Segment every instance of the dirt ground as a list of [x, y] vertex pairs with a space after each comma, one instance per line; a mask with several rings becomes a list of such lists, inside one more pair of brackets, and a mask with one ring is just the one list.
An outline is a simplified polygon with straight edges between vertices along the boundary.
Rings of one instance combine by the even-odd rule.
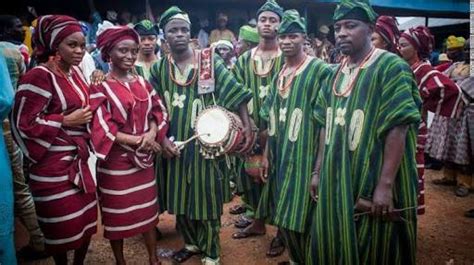
[[[418, 227], [418, 264], [447, 264], [451, 265], [474, 264], [474, 219], [464, 218], [463, 213], [467, 210], [474, 207], [474, 193], [466, 198], [459, 198], [454, 195], [452, 187], [441, 187], [430, 184], [433, 179], [441, 177], [441, 171], [428, 171], [426, 173], [426, 214], [419, 218]], [[275, 259], [266, 258], [265, 253], [275, 232], [274, 227], [268, 227], [266, 235], [254, 238], [235, 241], [230, 237], [234, 231], [233, 220], [237, 217], [228, 214], [228, 208], [240, 202], [238, 198], [225, 206], [225, 214], [222, 219], [221, 241], [222, 251], [221, 260], [224, 265], [253, 265], [276, 264], [281, 261], [287, 260], [287, 254]], [[182, 247], [182, 242], [174, 227], [174, 217], [169, 215], [161, 215], [159, 226], [165, 237], [159, 241], [157, 250], [160, 256], [169, 256], [172, 251]], [[86, 264], [114, 264], [114, 258], [108, 242], [102, 236], [102, 232], [99, 228], [99, 233], [93, 239], [86, 260]], [[141, 237], [139, 236], [125, 240], [125, 254], [128, 264], [146, 264], [147, 256]], [[17, 222], [16, 238], [18, 247], [25, 245], [28, 239], [24, 228]], [[20, 261], [20, 264], [37, 265], [45, 265], [54, 264], [51, 258], [42, 261], [28, 262]], [[195, 257], [183, 264], [188, 265], [200, 264], [199, 258]], [[162, 258], [163, 264], [174, 264], [167, 258]]]

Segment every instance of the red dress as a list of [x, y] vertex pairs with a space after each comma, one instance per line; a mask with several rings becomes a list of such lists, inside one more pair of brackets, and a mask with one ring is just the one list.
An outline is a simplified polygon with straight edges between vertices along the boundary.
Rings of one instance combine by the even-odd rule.
[[154, 227], [158, 220], [158, 210], [157, 187], [154, 169], [154, 154], [138, 152], [135, 147], [120, 144], [115, 141], [118, 132], [134, 135], [141, 135], [149, 131], [151, 121], [155, 121], [158, 126], [157, 142], [161, 142], [167, 131], [167, 115], [164, 104], [148, 82], [141, 77], [137, 77], [135, 81], [127, 83], [109, 80], [98, 86], [91, 86], [91, 108], [95, 112], [91, 123], [92, 139], [94, 150], [99, 159], [98, 163], [97, 174], [102, 221], [104, 225], [104, 237], [111, 240], [117, 240], [136, 235], [147, 231]]
[[422, 121], [419, 127], [417, 142], [417, 152], [416, 156], [419, 180], [418, 210], [418, 214], [422, 214], [425, 212], [424, 197], [424, 155], [426, 143], [428, 135], [428, 130], [426, 120], [428, 111], [432, 112], [440, 116], [449, 117], [447, 118], [454, 117], [461, 102], [461, 92], [459, 88], [455, 83], [442, 73], [434, 69], [429, 62], [421, 61], [411, 66], [415, 75], [420, 92], [421, 97], [423, 101], [422, 114]]
[[88, 141], [90, 137], [85, 126], [67, 127], [63, 125], [63, 113], [69, 113], [88, 104], [88, 87], [82, 74], [78, 67], [73, 67], [70, 76], [59, 76], [43, 66], [39, 66], [28, 72], [20, 81], [20, 85], [16, 94], [15, 103], [12, 112], [12, 132], [24, 155], [30, 160], [29, 177], [29, 184], [34, 200], [40, 227], [45, 236], [46, 250], [52, 253], [61, 252], [78, 248], [96, 232], [97, 216], [97, 205], [95, 184], [88, 166], [89, 150]]

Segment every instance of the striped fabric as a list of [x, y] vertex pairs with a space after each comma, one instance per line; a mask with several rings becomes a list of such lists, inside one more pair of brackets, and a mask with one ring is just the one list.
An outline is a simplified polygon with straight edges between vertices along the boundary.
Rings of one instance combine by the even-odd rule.
[[269, 206], [269, 211], [273, 219], [273, 223], [279, 227], [302, 233], [306, 232], [310, 223], [312, 206], [308, 188], [310, 183], [318, 144], [318, 130], [312, 114], [319, 91], [325, 87], [327, 78], [331, 72], [330, 68], [322, 61], [318, 59], [307, 57], [302, 67], [298, 70], [287, 95], [279, 93], [278, 88], [282, 84], [287, 83], [286, 76], [275, 79], [271, 87], [270, 93], [262, 108], [260, 113], [263, 119], [268, 121], [268, 143], [271, 165], [271, 170], [268, 182], [269, 200], [275, 201], [266, 206], [276, 205], [274, 213]]
[[14, 108], [12, 112], [12, 131], [16, 141], [26, 157], [31, 161], [29, 171], [29, 183], [35, 204], [39, 223], [44, 234], [47, 251], [54, 253], [78, 248], [96, 232], [97, 214], [97, 204], [94, 184], [89, 170], [86, 166], [89, 153], [86, 141], [89, 137], [85, 126], [67, 128], [62, 125], [63, 113], [68, 113], [82, 107], [82, 101], [86, 96], [77, 86], [87, 87], [84, 78], [77, 67], [73, 69], [69, 82], [44, 67], [36, 67], [27, 73], [22, 79], [16, 96]]
[[[426, 143], [428, 135], [428, 129], [426, 123], [427, 112], [430, 111], [438, 115], [453, 118], [457, 113], [461, 100], [462, 94], [460, 88], [446, 76], [433, 68], [429, 62], [425, 61], [421, 61], [413, 65], [412, 67], [423, 102], [422, 121], [419, 128], [417, 140], [417, 152], [416, 156], [419, 180], [418, 185], [418, 214], [422, 214], [425, 212], [424, 197], [424, 167], [424, 155]], [[441, 149], [444, 144], [443, 142], [433, 143], [439, 145]]]
[[0, 55], [3, 55], [7, 63], [8, 71], [12, 84], [14, 90], [16, 91], [19, 79], [26, 72], [26, 68], [23, 57], [20, 51], [18, 46], [10, 42], [0, 41]]
[[[263, 61], [260, 57], [256, 57], [255, 53], [258, 48], [254, 48], [239, 57], [233, 69], [234, 75], [237, 80], [252, 91], [253, 95], [252, 99], [248, 105], [248, 111], [257, 126], [260, 130], [264, 130], [266, 126], [265, 122], [259, 117], [259, 112], [270, 91], [270, 86], [273, 79], [280, 71], [283, 63], [283, 59], [281, 55], [281, 51], [279, 51], [276, 57], [267, 61]], [[242, 159], [237, 158], [237, 166], [240, 170], [237, 182], [239, 191], [243, 193], [242, 199], [253, 209], [257, 209], [263, 185], [254, 182], [251, 177], [246, 174], [243, 167], [243, 163]], [[265, 73], [269, 71], [268, 75], [262, 76], [255, 74], [255, 70], [259, 73]], [[270, 70], [267, 69], [271, 66]]]
[[220, 244], [219, 233], [221, 225], [220, 220], [189, 220], [186, 216], [182, 215], [176, 215], [176, 225], [177, 229], [184, 238], [185, 247], [190, 250], [198, 250], [202, 253], [204, 257], [208, 257], [214, 259], [218, 259], [220, 255], [220, 251], [221, 249]]
[[[325, 126], [326, 136], [324, 157], [320, 174], [319, 198], [312, 224], [310, 250], [308, 257], [308, 264], [416, 264], [416, 228], [417, 224], [416, 209], [401, 211], [402, 222], [388, 222], [366, 215], [354, 220], [354, 206], [358, 198], [372, 199], [373, 193], [379, 179], [383, 163], [384, 141], [387, 134], [393, 127], [404, 124], [409, 125], [404, 155], [393, 188], [394, 208], [401, 209], [417, 206], [417, 172], [415, 156], [416, 150], [416, 136], [420, 114], [421, 101], [416, 83], [410, 68], [401, 58], [389, 52], [376, 50], [361, 71], [352, 92], [346, 97], [337, 97], [332, 90], [324, 90], [318, 97], [315, 112], [315, 116], [321, 126]], [[345, 89], [355, 71], [348, 68], [342, 69], [342, 77], [336, 87], [339, 92]]]
[[[201, 156], [197, 142], [186, 146], [181, 152], [180, 157], [166, 160], [164, 178], [160, 183], [166, 183], [165, 191], [167, 210], [172, 214], [183, 215], [192, 220], [215, 220], [221, 218], [225, 184], [223, 182], [229, 179], [223, 175], [227, 171], [222, 166], [222, 162], [214, 160], [206, 160]], [[187, 86], [180, 86], [171, 80], [169, 70], [171, 62], [175, 77], [179, 76], [177, 68], [168, 58], [163, 58], [152, 66], [151, 79], [153, 86], [158, 92], [165, 99], [169, 114], [170, 125], [168, 136], [173, 136], [176, 141], [184, 141], [194, 135], [194, 122], [199, 112], [205, 107], [213, 104], [213, 98], [211, 94], [198, 96], [197, 80]], [[217, 104], [234, 111], [238, 108], [239, 104], [247, 102], [251, 97], [251, 93], [236, 81], [233, 76], [226, 68], [222, 60], [218, 56], [214, 56], [216, 85], [215, 98]], [[185, 76], [187, 81], [191, 79], [196, 68], [190, 69]]]
[[308, 247], [307, 248], [309, 238], [308, 233], [301, 233], [286, 229], [280, 229], [281, 234], [286, 246], [287, 247], [291, 265], [303, 265], [307, 263], [305, 263]]
[[104, 237], [111, 240], [124, 239], [148, 231], [154, 227], [158, 220], [158, 204], [154, 165], [154, 154], [146, 154], [139, 152], [134, 148], [114, 142], [119, 131], [131, 135], [141, 135], [149, 131], [151, 121], [155, 122], [158, 127], [156, 141], [161, 142], [167, 132], [167, 113], [164, 104], [148, 82], [139, 76], [135, 81], [121, 84], [116, 81], [108, 80], [101, 85], [91, 87], [91, 109], [95, 112], [91, 124], [94, 135], [92, 142], [95, 152], [99, 158], [97, 172], [101, 213], [104, 226]]

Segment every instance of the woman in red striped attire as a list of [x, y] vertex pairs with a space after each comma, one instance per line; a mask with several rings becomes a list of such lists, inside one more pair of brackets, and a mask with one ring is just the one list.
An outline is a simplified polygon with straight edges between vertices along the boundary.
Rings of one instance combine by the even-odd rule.
[[90, 137], [85, 125], [90, 122], [92, 115], [89, 104], [89, 88], [78, 66], [85, 52], [85, 39], [78, 21], [68, 16], [47, 15], [39, 18], [34, 37], [36, 46], [35, 55], [40, 65], [28, 72], [20, 81], [20, 85], [16, 95], [14, 107], [12, 111], [12, 129], [15, 139], [30, 162], [29, 169], [30, 187], [35, 203], [39, 224], [45, 236], [46, 251], [53, 255], [56, 264], [67, 264], [67, 250], [75, 250], [74, 264], [82, 264], [86, 255], [91, 236], [96, 233], [97, 213], [96, 186], [88, 165], [89, 153], [88, 141]]
[[91, 107], [94, 113], [92, 124], [92, 130], [94, 134], [92, 138], [93, 147], [100, 160], [98, 164], [98, 175], [99, 195], [105, 238], [110, 240], [117, 264], [125, 264], [125, 259], [123, 255], [123, 239], [139, 234], [143, 234], [148, 252], [150, 264], [157, 264], [155, 227], [158, 221], [157, 187], [154, 170], [154, 154], [162, 149], [160, 144], [167, 132], [167, 113], [162, 101], [148, 82], [132, 72], [138, 53], [139, 36], [133, 29], [126, 27], [113, 27], [106, 30], [98, 36], [97, 43], [104, 60], [111, 63], [111, 69], [104, 82], [97, 86], [91, 86]]
[[[434, 42], [434, 38], [427, 27], [420, 26], [415, 28], [411, 28], [402, 33], [399, 43], [399, 50], [401, 55], [410, 65], [415, 75], [420, 94], [423, 100], [422, 111], [422, 121], [419, 127], [417, 142], [417, 152], [416, 156], [419, 180], [418, 210], [418, 214], [424, 214], [425, 210], [424, 193], [424, 155], [428, 134], [427, 119], [428, 111], [432, 112], [444, 118], [438, 121], [443, 122], [447, 125], [449, 119], [455, 118], [462, 102], [462, 93], [459, 87], [445, 75], [432, 67], [428, 59], [430, 55]], [[444, 149], [444, 142], [432, 143]]]

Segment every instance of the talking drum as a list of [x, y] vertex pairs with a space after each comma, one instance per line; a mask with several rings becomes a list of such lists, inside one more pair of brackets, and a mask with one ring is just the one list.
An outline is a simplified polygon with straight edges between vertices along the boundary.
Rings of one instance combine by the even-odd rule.
[[236, 114], [232, 113], [221, 107], [217, 106], [212, 106], [200, 112], [195, 123], [195, 134], [197, 135], [197, 139], [201, 146], [200, 153], [207, 159], [213, 159], [226, 154], [235, 153], [243, 141], [243, 125], [241, 119]]

